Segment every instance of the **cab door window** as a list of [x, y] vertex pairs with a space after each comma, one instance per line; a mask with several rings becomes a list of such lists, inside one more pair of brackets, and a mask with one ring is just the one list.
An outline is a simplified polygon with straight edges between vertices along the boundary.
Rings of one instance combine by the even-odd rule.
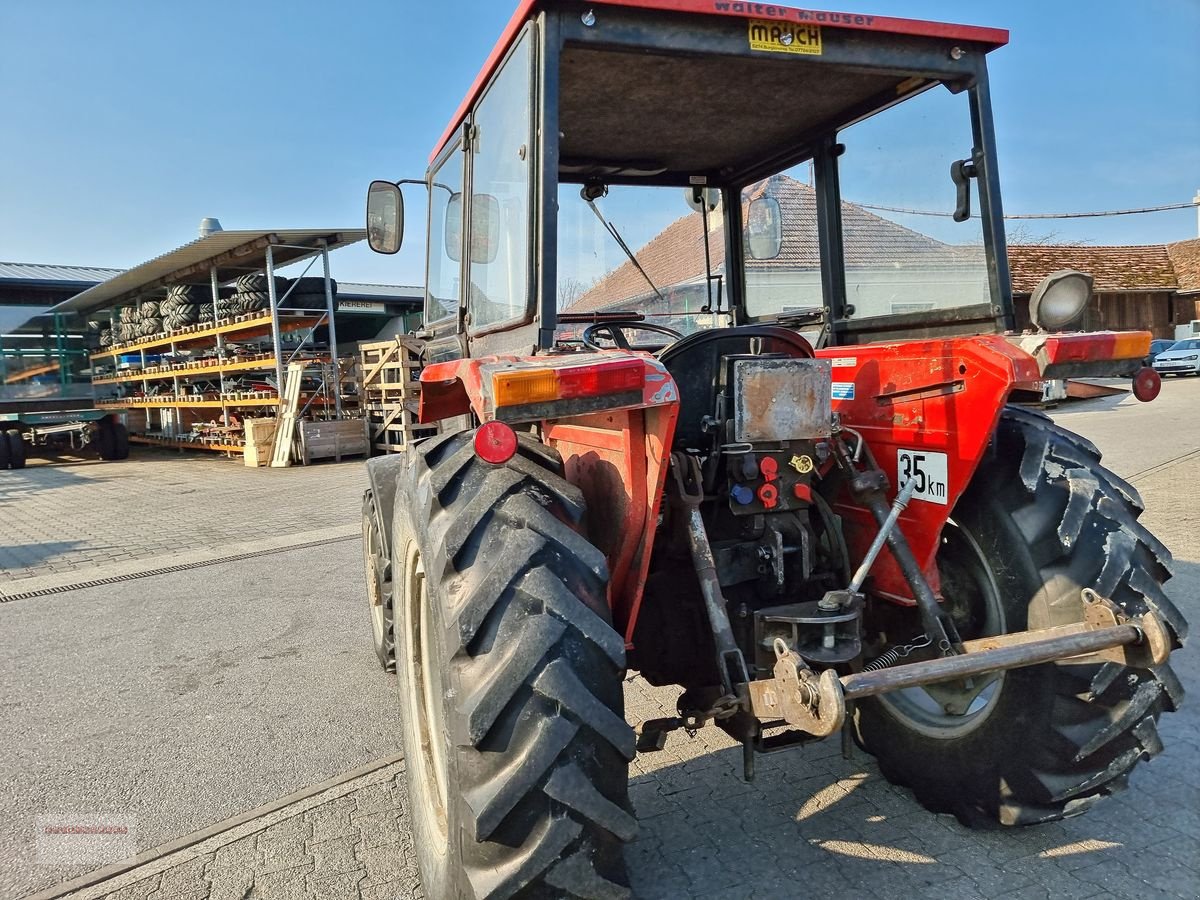
[[427, 288], [425, 312], [426, 327], [456, 317], [460, 301], [462, 242], [462, 199], [464, 158], [458, 143], [433, 174], [430, 190], [429, 239], [427, 250]]
[[476, 333], [525, 320], [533, 313], [530, 292], [530, 222], [532, 155], [532, 113], [531, 109], [532, 39], [527, 31], [515, 48], [476, 109], [471, 134], [471, 156], [472, 160], [468, 307], [471, 333]]

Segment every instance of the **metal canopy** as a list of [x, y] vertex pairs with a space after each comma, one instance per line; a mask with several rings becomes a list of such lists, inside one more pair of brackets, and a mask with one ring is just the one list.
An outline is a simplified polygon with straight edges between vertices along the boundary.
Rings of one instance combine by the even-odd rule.
[[196, 240], [132, 268], [77, 295], [53, 308], [50, 312], [88, 315], [96, 311], [127, 304], [175, 284], [211, 285], [215, 268], [217, 282], [224, 284], [243, 274], [263, 271], [267, 266], [267, 250], [271, 247], [274, 267], [284, 266], [319, 254], [324, 247], [333, 250], [365, 239], [367, 233], [362, 229], [286, 229], [253, 231], [246, 230], [220, 231]]

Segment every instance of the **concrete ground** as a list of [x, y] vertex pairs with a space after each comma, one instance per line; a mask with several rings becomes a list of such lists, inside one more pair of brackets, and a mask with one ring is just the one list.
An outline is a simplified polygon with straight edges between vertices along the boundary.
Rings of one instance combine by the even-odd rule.
[[[135, 826], [124, 856], [143, 851], [397, 751], [392, 677], [380, 674], [370, 653], [355, 529], [362, 463], [258, 473], [212, 459], [185, 463], [149, 454], [126, 467], [82, 467], [72, 474], [36, 469], [0, 474], [3, 536], [38, 534], [34, 517], [54, 516], [63, 550], [35, 560], [0, 590], [19, 597], [21, 585], [70, 585], [98, 570], [85, 554], [119, 539], [130, 558], [98, 563], [159, 571], [172, 556], [147, 512], [166, 509], [176, 521], [197, 523], [188, 556], [235, 556], [222, 546], [259, 547], [256, 555], [148, 577], [0, 603], [0, 735], [0, 897], [20, 897], [121, 858], [95, 859], [89, 865], [63, 866], [46, 853], [45, 817], [111, 814]], [[748, 786], [740, 779], [740, 751], [715, 730], [670, 735], [665, 752], [638, 757], [631, 772], [631, 793], [642, 831], [627, 853], [636, 896], [648, 898], [858, 896], [1197, 898], [1200, 891], [1200, 709], [1194, 700], [1160, 726], [1166, 751], [1134, 774], [1132, 788], [1082, 817], [1035, 829], [974, 832], [920, 809], [908, 792], [886, 784], [869, 756], [843, 760], [836, 741], [759, 759], [757, 780]], [[131, 898], [420, 897], [404, 810], [402, 764], [395, 764], [225, 829], [74, 895]], [[1200, 621], [1200, 542], [1194, 509], [1200, 462], [1199, 380], [1168, 380], [1157, 403], [1099, 401], [1055, 412], [1057, 420], [1099, 443], [1110, 466], [1133, 481], [1146, 499], [1146, 522], [1175, 553], [1177, 574], [1167, 590], [1195, 623]], [[674, 693], [633, 678], [625, 685], [628, 716], [634, 721], [673, 713]], [[97, 495], [72, 482], [75, 477], [97, 480], [106, 512], [83, 521], [65, 507]], [[1186, 687], [1200, 683], [1195, 644], [1172, 658]], [[237, 513], [228, 532], [205, 511], [216, 501]], [[263, 547], [258, 522], [272, 522], [275, 544]], [[309, 548], [314, 528], [340, 538]]]

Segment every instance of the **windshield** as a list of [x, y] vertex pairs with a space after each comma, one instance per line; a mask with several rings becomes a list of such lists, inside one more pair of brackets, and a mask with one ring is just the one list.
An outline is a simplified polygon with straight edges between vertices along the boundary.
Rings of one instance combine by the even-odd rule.
[[[838, 141], [846, 148], [838, 161], [848, 319], [884, 316], [990, 303], [990, 288], [978, 204], [978, 182], [971, 182], [972, 218], [960, 223], [953, 221], [957, 192], [949, 174], [953, 161], [971, 156], [972, 136], [968, 97], [939, 87], [839, 132]], [[822, 306], [815, 184], [810, 165], [803, 164], [749, 188], [746, 199], [762, 198], [777, 201], [782, 220], [782, 242], [778, 253], [765, 259], [748, 239], [746, 253], [747, 313], [754, 317]]]
[[1200, 349], [1200, 340], [1184, 340], [1177, 342], [1170, 347], [1170, 350], [1175, 351], [1195, 350]]
[[[730, 315], [704, 311], [716, 307], [719, 297], [725, 309], [729, 308], [723, 281], [725, 246], [720, 205], [708, 213], [708, 258], [715, 277], [710, 284], [706, 276], [704, 223], [701, 214], [690, 209], [685, 191], [679, 187], [613, 186], [594, 200], [595, 211], [583, 196], [579, 185], [559, 185], [557, 310], [560, 316], [626, 313], [686, 334], [704, 328], [730, 324]], [[559, 339], [578, 337], [587, 323], [569, 322], [559, 324]], [[662, 335], [639, 334], [631, 328], [628, 335], [634, 343], [663, 344]], [[618, 235], [632, 254], [633, 260], [625, 253]]]

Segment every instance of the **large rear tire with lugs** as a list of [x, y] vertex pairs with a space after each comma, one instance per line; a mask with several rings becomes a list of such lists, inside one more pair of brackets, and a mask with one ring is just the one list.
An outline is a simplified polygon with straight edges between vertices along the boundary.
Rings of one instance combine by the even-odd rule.
[[[859, 744], [876, 756], [886, 778], [912, 789], [917, 800], [932, 811], [952, 813], [968, 825], [1041, 823], [1082, 813], [1104, 797], [1124, 787], [1134, 765], [1162, 750], [1156, 726], [1161, 713], [1178, 708], [1184, 693], [1169, 664], [1150, 669], [1067, 661], [1007, 671], [991, 682], [980, 678], [961, 689], [946, 686], [898, 691], [858, 703], [854, 723]], [[1083, 619], [1082, 590], [1090, 588], [1133, 616], [1151, 610], [1166, 623], [1177, 647], [1186, 635], [1186, 622], [1161, 588], [1170, 575], [1170, 553], [1137, 520], [1143, 505], [1134, 488], [1100, 465], [1100, 452], [1090, 443], [1035, 412], [1006, 408], [989, 453], [945, 528], [938, 559], [945, 597], [964, 639], [1078, 623]]]
[[408, 786], [417, 855], [426, 897], [624, 897], [628, 892], [621, 847], [637, 830], [628, 799], [628, 764], [634, 753], [634, 736], [623, 717], [624, 641], [612, 627], [606, 596], [608, 574], [604, 556], [580, 534], [585, 508], [581, 492], [563, 479], [557, 454], [522, 434], [517, 455], [505, 465], [491, 465], [475, 456], [472, 431], [435, 437], [416, 446], [399, 478], [391, 541], [396, 655]]

